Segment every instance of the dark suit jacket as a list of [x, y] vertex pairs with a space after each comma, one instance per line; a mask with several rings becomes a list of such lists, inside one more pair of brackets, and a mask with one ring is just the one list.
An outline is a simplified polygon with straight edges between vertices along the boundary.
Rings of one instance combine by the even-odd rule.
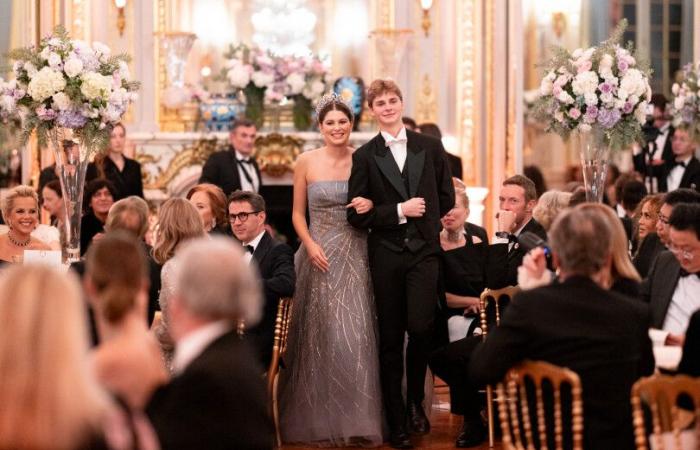
[[[103, 161], [104, 177], [114, 184], [117, 194], [114, 201], [133, 195], [144, 198], [142, 174], [140, 163], [128, 157], [124, 157], [125, 164], [121, 172], [114, 162], [109, 157], [105, 157]], [[100, 175], [99, 169], [95, 163], [88, 164], [86, 175], [86, 182], [96, 178]]]
[[651, 319], [651, 327], [660, 329], [664, 323], [667, 311], [680, 276], [681, 267], [675, 256], [669, 251], [662, 251], [657, 257], [652, 265], [648, 275], [642, 282], [641, 291], [642, 299], [649, 304]]
[[657, 187], [659, 192], [666, 192], [666, 178], [668, 174], [668, 165], [673, 163], [674, 157], [672, 150], [672, 138], [675, 130], [673, 126], [670, 126], [668, 134], [662, 153], [661, 158], [663, 162], [662, 165], [647, 167], [644, 152], [633, 156], [633, 160], [634, 170], [641, 174], [645, 178], [650, 175], [656, 178], [658, 183]]
[[700, 161], [693, 156], [689, 161], [682, 178], [680, 183], [679, 188], [688, 188], [693, 189], [700, 192]]
[[469, 376], [475, 384], [493, 383], [502, 380], [507, 370], [522, 360], [538, 360], [569, 368], [578, 374], [582, 382], [584, 421], [584, 448], [600, 450], [634, 449], [633, 440], [630, 395], [632, 385], [639, 377], [653, 373], [654, 362], [651, 344], [647, 331], [649, 324], [648, 309], [645, 305], [613, 292], [604, 290], [589, 279], [582, 277], [572, 277], [563, 282], [523, 292], [515, 296], [499, 325], [475, 351], [470, 360]]
[[[487, 261], [487, 288], [496, 289], [511, 285], [517, 285], [517, 270], [527, 252], [522, 248], [514, 246], [509, 253], [507, 243], [490, 244]], [[546, 241], [547, 235], [543, 227], [533, 218], [524, 226], [521, 232], [531, 232], [537, 235]]]
[[691, 317], [685, 336], [685, 342], [683, 348], [683, 352], [681, 361], [678, 367], [678, 373], [685, 374], [695, 377], [700, 377], [700, 310], [697, 310]]
[[[226, 150], [217, 152], [210, 155], [203, 168], [199, 183], [210, 183], [219, 186], [224, 192], [226, 196], [230, 195], [233, 191], [241, 189], [241, 183], [239, 175], [235, 152], [232, 146]], [[262, 181], [259, 168], [256, 161], [251, 158], [254, 169], [260, 181]]]
[[447, 151], [447, 156], [450, 169], [452, 176], [462, 180], [463, 176], [462, 162], [461, 158], [448, 152]]
[[147, 405], [146, 410], [160, 441], [163, 450], [222, 449], [273, 449], [274, 429], [268, 413], [265, 388], [260, 374], [262, 370], [258, 365], [246, 344], [237, 337], [235, 331], [231, 331], [214, 341], [180, 374], [174, 377], [168, 384], [157, 389]]
[[641, 242], [637, 251], [633, 259], [633, 263], [642, 278], [646, 278], [652, 265], [658, 254], [667, 249], [665, 247], [656, 233], [649, 233]]
[[439, 252], [439, 232], [441, 228], [440, 220], [454, 205], [454, 193], [449, 166], [441, 142], [437, 139], [407, 130], [407, 154], [404, 170], [408, 172], [407, 183], [402, 179], [401, 172], [383, 138], [380, 133], [367, 143], [354, 152], [352, 169], [349, 181], [348, 200], [358, 196], [373, 200], [374, 208], [365, 214], [358, 214], [353, 207], [347, 210], [348, 221], [356, 228], [370, 229], [368, 243], [370, 247], [381, 244], [391, 249], [400, 251], [407, 242], [403, 242], [402, 228], [398, 222], [397, 204], [414, 197], [423, 197], [426, 203], [426, 212], [421, 218], [408, 218], [409, 227], [412, 223], [417, 231], [416, 240], [422, 240]]
[[274, 331], [279, 298], [290, 297], [294, 294], [295, 282], [294, 251], [289, 246], [272, 238], [266, 231], [253, 254], [253, 258], [257, 264], [262, 280], [265, 301], [262, 318], [259, 324], [245, 332], [252, 337], [262, 364], [266, 367], [270, 361], [274, 337]]
[[487, 246], [489, 241], [487, 231], [483, 227], [466, 221], [465, 228], [472, 236], [478, 236]]

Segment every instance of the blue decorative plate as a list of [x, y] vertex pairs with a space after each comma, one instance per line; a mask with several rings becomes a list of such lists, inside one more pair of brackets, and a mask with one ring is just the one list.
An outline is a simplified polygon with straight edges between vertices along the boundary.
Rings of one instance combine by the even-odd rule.
[[355, 116], [355, 131], [361, 119], [365, 98], [365, 88], [363, 80], [358, 77], [343, 76], [336, 80], [333, 86], [333, 91], [340, 96], [352, 106], [353, 113]]
[[202, 123], [207, 131], [229, 131], [232, 122], [238, 117], [242, 116], [246, 107], [239, 99], [230, 97], [220, 97], [218, 98], [212, 98], [200, 104], [200, 115]]

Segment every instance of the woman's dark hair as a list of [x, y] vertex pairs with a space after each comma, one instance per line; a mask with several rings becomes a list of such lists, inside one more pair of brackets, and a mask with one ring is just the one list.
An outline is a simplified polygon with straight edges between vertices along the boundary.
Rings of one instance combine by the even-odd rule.
[[100, 190], [106, 187], [114, 199], [116, 199], [117, 191], [113, 183], [106, 179], [102, 178], [98, 178], [90, 181], [86, 186], [83, 198], [83, 211], [86, 212], [90, 211], [90, 205], [92, 197]]
[[421, 123], [418, 127], [421, 133], [430, 136], [434, 137], [438, 139], [442, 139], [442, 134], [440, 129], [437, 124], [433, 123]]
[[55, 192], [59, 198], [62, 198], [62, 189], [59, 180], [53, 180], [45, 184], [43, 188], [48, 188]]
[[340, 101], [336, 100], [331, 100], [321, 108], [318, 112], [318, 123], [321, 124], [325, 118], [328, 113], [333, 110], [339, 111], [346, 115], [348, 119], [352, 122], [354, 118], [353, 114], [350, 108], [344, 103]]
[[536, 194], [538, 199], [544, 192], [548, 191], [544, 177], [541, 171], [538, 166], [532, 165], [528, 165], [523, 168], [523, 174], [531, 180], [532, 180], [535, 185]]

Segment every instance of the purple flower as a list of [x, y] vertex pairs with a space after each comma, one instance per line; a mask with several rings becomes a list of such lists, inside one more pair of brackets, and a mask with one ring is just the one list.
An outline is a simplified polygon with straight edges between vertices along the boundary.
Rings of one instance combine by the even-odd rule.
[[634, 107], [632, 103], [630, 102], [626, 102], [623, 107], [623, 110], [622, 110], [624, 114], [629, 114], [633, 111]]
[[48, 108], [47, 109], [45, 105], [41, 105], [35, 111], [39, 119], [45, 121], [50, 121], [56, 118], [57, 114], [55, 110]]
[[610, 129], [618, 123], [621, 117], [620, 111], [617, 109], [609, 109], [603, 108], [598, 114], [597, 121], [605, 128]]
[[588, 106], [586, 110], [586, 116], [591, 119], [595, 119], [598, 115], [598, 107], [594, 105], [590, 106]]
[[620, 59], [618, 62], [617, 66], [619, 71], [624, 72], [629, 68], [629, 65], [626, 59]]
[[66, 128], [70, 128], [74, 129], [83, 127], [87, 121], [87, 118], [80, 113], [79, 111], [75, 110], [66, 110], [62, 111], [58, 114], [57, 123], [58, 125]]
[[599, 88], [602, 93], [611, 93], [613, 89], [613, 85], [607, 82], [606, 82], [599, 84]]

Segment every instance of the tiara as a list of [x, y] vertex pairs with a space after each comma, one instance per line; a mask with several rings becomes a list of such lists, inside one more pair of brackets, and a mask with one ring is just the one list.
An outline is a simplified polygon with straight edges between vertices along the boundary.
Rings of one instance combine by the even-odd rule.
[[350, 112], [351, 117], [349, 118], [353, 119], [353, 108], [348, 101], [347, 101], [340, 95], [334, 92], [329, 92], [321, 97], [317, 103], [315, 109], [316, 116], [328, 105], [332, 103], [340, 103], [347, 107]]

